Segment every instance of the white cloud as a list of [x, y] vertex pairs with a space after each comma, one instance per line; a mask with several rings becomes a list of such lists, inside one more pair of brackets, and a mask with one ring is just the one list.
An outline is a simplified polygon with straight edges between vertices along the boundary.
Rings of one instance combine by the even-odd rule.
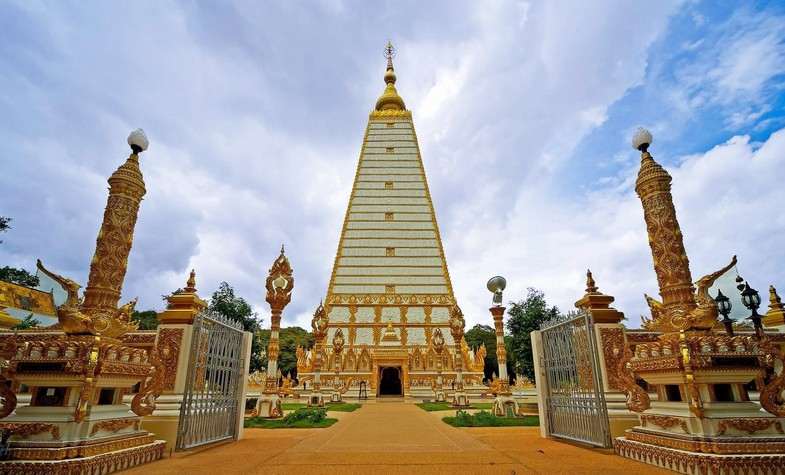
[[[144, 126], [152, 142], [141, 163], [148, 185], [130, 261], [125, 296], [140, 295], [144, 307], [161, 306], [159, 296], [183, 285], [189, 269], [195, 267], [203, 296], [226, 279], [264, 315], [263, 279], [282, 242], [286, 244], [298, 284], [283, 323], [307, 326], [311, 311], [325, 294], [368, 111], [383, 87], [381, 47], [392, 24], [396, 30], [398, 89], [413, 113], [457, 296], [471, 322], [487, 322], [485, 280], [496, 272], [509, 278], [508, 298], [520, 297], [528, 286], [540, 287], [563, 308], [581, 296], [585, 267], [592, 267], [603, 290], [619, 297], [619, 308], [635, 318], [642, 308], [641, 293], [655, 290], [640, 208], [630, 189], [634, 168], [627, 156], [610, 153], [611, 176], [584, 191], [563, 188], [558, 176], [568, 165], [582, 164], [578, 144], [609, 119], [609, 107], [645, 80], [649, 47], [662, 36], [678, 3], [608, 4], [449, 3], [450, 9], [430, 2], [410, 8], [338, 2], [302, 6], [288, 3], [263, 9], [241, 2], [216, 10], [211, 4], [158, 3], [126, 11], [121, 23], [112, 5], [77, 8], [4, 5], [10, 19], [28, 29], [10, 31], [0, 75], [0, 105], [13, 120], [0, 129], [2, 211], [15, 217], [15, 228], [0, 248], [0, 261], [30, 267], [37, 255], [83, 283], [105, 199], [105, 179], [127, 154], [123, 140], [130, 129]], [[774, 236], [783, 226], [770, 204], [783, 199], [772, 182], [778, 170], [758, 163], [781, 163], [779, 134], [756, 151], [742, 138], [686, 160], [674, 171], [680, 216], [696, 275], [724, 260], [742, 225], [754, 228], [738, 250], [743, 267], [760, 268], [761, 280], [783, 279], [766, 256], [779, 256]], [[745, 84], [755, 61], [739, 63], [730, 56], [695, 71], [729, 71], [723, 89], [753, 94], [769, 83]], [[766, 60], [764, 75], [776, 74], [778, 64], [760, 56], [772, 53], [772, 35], [734, 36], [749, 57]], [[673, 93], [686, 111], [715, 98], [686, 71], [684, 87]], [[738, 198], [747, 196], [757, 216], [768, 216], [748, 225]], [[760, 104], [739, 116], [739, 123], [754, 121]], [[721, 183], [725, 198], [716, 200], [709, 187]], [[720, 176], [708, 163], [724, 163]], [[632, 18], [647, 18], [644, 30]]]
[[[491, 298], [480, 281], [494, 268], [509, 279], [508, 298], [517, 298], [530, 286], [541, 288], [552, 301], [567, 311], [583, 293], [585, 268], [591, 268], [602, 291], [617, 298], [616, 307], [625, 313], [634, 328], [639, 322], [639, 316], [647, 311], [642, 293], [658, 294], [640, 201], [628, 181], [621, 187], [603, 187], [582, 198], [566, 203], [547, 196], [554, 190], [530, 189], [521, 194], [516, 207], [505, 223], [482, 230], [486, 238], [486, 249], [470, 259], [453, 260], [452, 271], [467, 314], [475, 321], [489, 321], [483, 303]], [[785, 166], [785, 128], [774, 134], [757, 149], [751, 145], [747, 136], [738, 136], [703, 153], [684, 157], [679, 165], [668, 169], [673, 177], [673, 194], [690, 261], [694, 280], [723, 266], [736, 253], [739, 257], [739, 271], [762, 293], [771, 284], [785, 284], [785, 270], [779, 265], [785, 256], [781, 241], [785, 231], [785, 215], [782, 211], [785, 191], [781, 185]], [[469, 232], [464, 248], [477, 249], [479, 240]]]

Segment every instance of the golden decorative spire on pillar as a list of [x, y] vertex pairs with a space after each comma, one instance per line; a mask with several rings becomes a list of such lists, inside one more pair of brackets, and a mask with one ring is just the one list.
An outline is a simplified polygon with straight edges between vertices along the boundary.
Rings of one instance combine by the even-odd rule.
[[711, 329], [717, 322], [718, 312], [716, 304], [707, 291], [719, 277], [735, 265], [737, 256], [733, 257], [731, 263], [719, 270], [697, 280], [697, 292], [693, 284], [687, 255], [683, 243], [683, 238], [676, 215], [671, 192], [671, 177], [663, 167], [656, 162], [648, 151], [652, 138], [651, 132], [641, 128], [636, 131], [632, 141], [632, 146], [641, 152], [641, 165], [636, 182], [635, 190], [642, 202], [655, 271], [657, 276], [662, 303], [646, 295], [653, 316], [651, 326], [655, 329], [666, 333], [697, 329]]
[[591, 313], [594, 323], [619, 323], [625, 318], [623, 313], [610, 306], [615, 300], [613, 296], [602, 294], [597, 286], [591, 271], [587, 269], [586, 291], [585, 295], [575, 303], [575, 307]]
[[688, 258], [684, 247], [682, 234], [676, 215], [671, 192], [672, 178], [664, 168], [656, 162], [648, 151], [653, 138], [646, 129], [639, 129], [633, 139], [633, 146], [641, 152], [641, 165], [636, 182], [635, 189], [642, 203], [655, 270], [662, 298], [663, 311], [670, 313], [685, 315], [695, 308], [694, 291]]
[[39, 260], [38, 268], [66, 289], [68, 296], [66, 302], [57, 309], [59, 325], [66, 334], [90, 334], [116, 338], [129, 331], [137, 328], [137, 324], [129, 320], [136, 302], [132, 301], [118, 308], [117, 304], [121, 294], [140, 204], [146, 192], [145, 185], [139, 165], [139, 154], [148, 148], [149, 143], [143, 129], [135, 129], [126, 140], [133, 151], [126, 161], [107, 179], [110, 187], [102, 224], [97, 238], [95, 251], [90, 266], [89, 280], [81, 302], [78, 295], [80, 285], [72, 280], [53, 273], [45, 268]]
[[777, 292], [776, 288], [771, 284], [769, 288], [770, 298], [769, 309], [763, 319], [763, 324], [769, 327], [785, 325], [785, 306], [782, 302], [780, 297]]
[[207, 303], [197, 295], [196, 282], [196, 271], [192, 269], [184, 289], [177, 291], [166, 297], [167, 303], [167, 307], [163, 312], [159, 313], [158, 318], [161, 324], [191, 324], [196, 315], [207, 307]]
[[399, 96], [395, 87], [396, 79], [396, 75], [394, 69], [392, 60], [396, 53], [395, 49], [389, 40], [385, 48], [385, 56], [387, 59], [387, 66], [384, 78], [386, 85], [384, 92], [376, 102], [375, 111], [406, 111], [403, 99]]

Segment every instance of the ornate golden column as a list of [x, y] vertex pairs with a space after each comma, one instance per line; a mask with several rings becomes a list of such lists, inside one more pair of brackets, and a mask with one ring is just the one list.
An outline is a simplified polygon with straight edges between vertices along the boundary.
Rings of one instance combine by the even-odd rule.
[[328, 321], [324, 307], [321, 301], [313, 316], [311, 324], [314, 336], [313, 361], [313, 367], [314, 377], [311, 395], [308, 401], [308, 406], [324, 406], [324, 401], [321, 392], [321, 384], [320, 375], [322, 363], [322, 354], [324, 346], [324, 340], [326, 336]]
[[132, 245], [134, 230], [141, 201], [146, 192], [145, 185], [139, 165], [139, 154], [148, 148], [148, 140], [140, 128], [129, 134], [128, 143], [132, 149], [131, 156], [108, 178], [109, 194], [101, 227], [96, 242], [95, 252], [90, 265], [89, 279], [81, 308], [84, 314], [112, 314], [116, 311], [127, 267], [127, 261]]
[[437, 327], [434, 331], [432, 339], [432, 344], [437, 356], [437, 378], [435, 390], [435, 398], [437, 402], [446, 401], [446, 396], [443, 389], [443, 379], [442, 375], [443, 367], [443, 360], [442, 356], [445, 346], [445, 342], [441, 328]]
[[635, 189], [642, 204], [654, 266], [663, 303], [648, 298], [653, 313], [662, 313], [676, 317], [685, 316], [697, 307], [694, 296], [695, 291], [689, 265], [689, 261], [683, 243], [683, 237], [676, 215], [671, 192], [671, 177], [663, 167], [656, 162], [648, 151], [653, 138], [646, 129], [639, 129], [633, 137], [633, 146], [641, 152], [641, 166], [637, 177]]
[[266, 381], [263, 396], [259, 401], [259, 407], [257, 412], [259, 416], [273, 418], [282, 416], [281, 404], [278, 394], [278, 373], [277, 360], [279, 353], [279, 333], [281, 316], [284, 308], [291, 300], [291, 294], [294, 284], [291, 266], [284, 252], [284, 248], [282, 245], [280, 253], [269, 270], [266, 285], [267, 292], [266, 299], [271, 309], [271, 330], [267, 353], [268, 360]]
[[343, 333], [341, 328], [337, 328], [335, 332], [332, 341], [335, 363], [335, 382], [334, 387], [335, 391], [333, 392], [332, 401], [337, 402], [341, 402], [341, 383], [340, 379], [341, 361], [341, 354], [345, 344]]
[[465, 321], [460, 307], [456, 305], [451, 308], [451, 316], [449, 321], [451, 334], [454, 342], [456, 379], [455, 387], [452, 398], [452, 407], [465, 407], [469, 405], [468, 397], [464, 391], [463, 378], [463, 357], [461, 343], [464, 336]]

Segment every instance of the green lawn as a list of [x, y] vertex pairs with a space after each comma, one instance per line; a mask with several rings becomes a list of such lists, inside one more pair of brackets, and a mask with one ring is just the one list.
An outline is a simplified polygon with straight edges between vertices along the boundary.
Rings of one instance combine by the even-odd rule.
[[317, 422], [313, 422], [306, 420], [298, 420], [291, 423], [287, 423], [282, 419], [266, 419], [257, 417], [253, 417], [245, 420], [244, 428], [251, 428], [273, 429], [290, 428], [324, 428], [329, 427], [335, 423], [338, 420], [334, 418], [326, 418]]
[[[356, 410], [361, 407], [361, 404], [353, 403], [346, 403], [342, 402], [340, 403], [328, 403], [324, 406], [328, 411], [343, 412], [352, 412]], [[283, 403], [281, 408], [285, 411], [292, 411], [303, 408], [307, 407], [307, 404], [303, 403]]]
[[[451, 406], [449, 402], [424, 402], [415, 404], [422, 409], [429, 412], [438, 411], [451, 411], [456, 409]], [[474, 403], [469, 406], [469, 409], [491, 409], [493, 404], [491, 403]]]
[[279, 419], [268, 419], [257, 417], [253, 417], [245, 420], [244, 427], [249, 428], [278, 429], [281, 428], [321, 428], [328, 427], [337, 422], [337, 418], [326, 418], [327, 410], [324, 408], [299, 408], [288, 413], [283, 417]]
[[470, 414], [464, 411], [456, 411], [456, 416], [450, 416], [442, 418], [444, 422], [455, 427], [495, 427], [518, 426], [539, 426], [539, 418], [536, 416], [527, 416], [510, 418], [504, 417], [498, 417], [486, 411], [481, 411], [475, 414]]

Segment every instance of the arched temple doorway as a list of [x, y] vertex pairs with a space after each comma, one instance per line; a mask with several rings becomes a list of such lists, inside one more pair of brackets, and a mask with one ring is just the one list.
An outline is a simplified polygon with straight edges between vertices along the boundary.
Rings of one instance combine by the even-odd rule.
[[389, 366], [380, 368], [379, 385], [379, 396], [403, 396], [401, 377], [401, 367]]

